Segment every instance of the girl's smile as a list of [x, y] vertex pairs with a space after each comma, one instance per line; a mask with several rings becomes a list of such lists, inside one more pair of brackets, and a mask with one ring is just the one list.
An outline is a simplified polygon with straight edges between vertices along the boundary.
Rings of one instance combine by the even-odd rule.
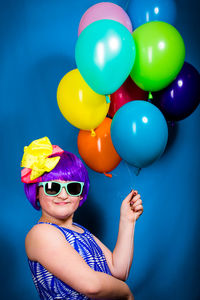
[[55, 204], [60, 205], [66, 205], [72, 203], [70, 202], [61, 201], [59, 202], [54, 202]]

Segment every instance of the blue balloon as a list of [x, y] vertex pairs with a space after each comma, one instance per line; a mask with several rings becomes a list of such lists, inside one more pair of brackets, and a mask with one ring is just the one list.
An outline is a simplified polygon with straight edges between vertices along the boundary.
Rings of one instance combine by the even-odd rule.
[[111, 124], [111, 139], [116, 150], [120, 157], [130, 164], [138, 168], [142, 168], [148, 166], [161, 157], [166, 147], [168, 138], [168, 128], [166, 120], [160, 110], [154, 105], [149, 102], [140, 100], [136, 100], [123, 105], [117, 112], [114, 117]]
[[200, 102], [200, 75], [197, 69], [190, 64], [185, 62], [180, 72], [174, 81], [164, 89], [157, 92], [153, 93], [153, 98], [151, 102], [157, 107], [159, 108], [167, 120], [173, 121], [177, 121], [182, 120], [189, 116], [196, 109]]
[[162, 21], [173, 25], [175, 21], [176, 15], [176, 5], [174, 0], [131, 0], [128, 5], [127, 12], [131, 20], [134, 29], [135, 29], [145, 23], [153, 21]]

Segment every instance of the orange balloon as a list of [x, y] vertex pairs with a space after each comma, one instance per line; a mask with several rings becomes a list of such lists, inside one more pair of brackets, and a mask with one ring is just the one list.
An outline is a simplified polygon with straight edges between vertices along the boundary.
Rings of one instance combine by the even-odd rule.
[[112, 143], [110, 132], [110, 129], [112, 120], [109, 118], [105, 118], [103, 122], [95, 130], [95, 136], [91, 136], [91, 132], [83, 130], [80, 130], [78, 136], [77, 140], [79, 153], [82, 158], [87, 165], [92, 169], [97, 172], [104, 173], [112, 171], [120, 162], [121, 160]]

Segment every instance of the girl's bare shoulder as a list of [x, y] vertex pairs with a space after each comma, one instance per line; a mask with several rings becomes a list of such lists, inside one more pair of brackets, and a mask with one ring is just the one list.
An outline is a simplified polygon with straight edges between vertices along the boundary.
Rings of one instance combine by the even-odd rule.
[[50, 246], [52, 242], [56, 243], [56, 241], [61, 240], [65, 240], [64, 236], [60, 230], [54, 226], [50, 225], [52, 224], [48, 224], [42, 223], [44, 224], [37, 224], [32, 227], [26, 236], [25, 241], [25, 247], [27, 255], [29, 259], [33, 260], [35, 259], [35, 255], [37, 252], [38, 247], [43, 247], [46, 245]]

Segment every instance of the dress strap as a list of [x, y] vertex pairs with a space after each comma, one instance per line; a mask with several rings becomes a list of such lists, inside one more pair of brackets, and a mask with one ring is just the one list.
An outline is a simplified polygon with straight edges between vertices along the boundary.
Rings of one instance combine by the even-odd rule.
[[73, 225], [74, 225], [83, 230], [83, 233], [80, 233], [74, 230], [72, 230], [68, 228], [60, 226], [54, 223], [48, 222], [38, 222], [35, 224], [49, 224], [56, 227], [63, 232], [66, 232], [66, 230], [70, 232], [76, 233], [83, 234], [87, 232], [88, 234], [88, 230], [84, 227], [81, 225], [74, 222], [73, 221]]

